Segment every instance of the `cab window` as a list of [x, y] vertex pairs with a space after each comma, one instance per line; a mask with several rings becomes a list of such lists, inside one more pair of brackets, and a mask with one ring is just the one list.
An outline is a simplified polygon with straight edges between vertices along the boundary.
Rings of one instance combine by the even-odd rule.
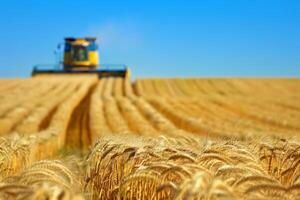
[[88, 59], [88, 55], [87, 48], [83, 46], [73, 46], [71, 52], [73, 62], [74, 61], [87, 61]]

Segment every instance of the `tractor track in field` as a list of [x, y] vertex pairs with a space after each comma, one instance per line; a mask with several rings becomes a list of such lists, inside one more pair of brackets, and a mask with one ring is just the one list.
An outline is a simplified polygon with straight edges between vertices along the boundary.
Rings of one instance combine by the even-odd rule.
[[91, 95], [93, 92], [96, 86], [92, 86], [94, 87], [91, 87], [88, 93], [74, 110], [72, 114], [71, 119], [68, 125], [66, 136], [66, 148], [70, 150], [79, 149], [84, 152], [88, 149], [88, 148], [92, 143], [91, 138], [91, 134], [89, 122], [89, 112], [91, 99]]

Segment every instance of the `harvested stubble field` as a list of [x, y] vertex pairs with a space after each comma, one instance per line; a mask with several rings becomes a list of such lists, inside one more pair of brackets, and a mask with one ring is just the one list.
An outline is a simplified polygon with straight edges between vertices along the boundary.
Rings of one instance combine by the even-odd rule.
[[300, 79], [139, 79], [134, 82], [118, 78], [104, 78], [99, 80], [93, 76], [42, 76], [28, 79], [0, 80], [0, 171], [0, 199], [61, 199], [65, 200], [96, 199], [200, 199], [300, 199]]

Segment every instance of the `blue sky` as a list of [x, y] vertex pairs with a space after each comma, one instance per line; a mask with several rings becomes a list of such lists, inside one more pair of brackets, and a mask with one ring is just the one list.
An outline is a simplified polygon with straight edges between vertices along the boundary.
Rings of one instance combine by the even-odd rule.
[[0, 16], [0, 77], [24, 77], [29, 76], [33, 65], [40, 64], [55, 63], [54, 53], [57, 43], [61, 42], [65, 36], [95, 36], [99, 38], [101, 63], [123, 63], [131, 67], [134, 77], [224, 76], [300, 76], [300, 1], [296, 0], [178, 0], [150, 0], [146, 1], [136, 0], [121, 1], [111, 0], [68, 0], [2, 0]]

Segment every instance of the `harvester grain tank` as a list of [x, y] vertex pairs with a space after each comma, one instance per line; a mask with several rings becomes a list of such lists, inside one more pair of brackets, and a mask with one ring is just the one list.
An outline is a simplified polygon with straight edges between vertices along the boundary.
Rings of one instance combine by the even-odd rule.
[[130, 71], [128, 67], [124, 65], [100, 64], [99, 63], [100, 58], [99, 57], [98, 46], [96, 42], [96, 38], [90, 38], [92, 37], [84, 38], [69, 38], [65, 38], [63, 56], [63, 61], [59, 61], [59, 63], [55, 65], [39, 65], [35, 66], [32, 72], [32, 76], [47, 74], [96, 74], [100, 77], [123, 77], [125, 78], [130, 76]]

